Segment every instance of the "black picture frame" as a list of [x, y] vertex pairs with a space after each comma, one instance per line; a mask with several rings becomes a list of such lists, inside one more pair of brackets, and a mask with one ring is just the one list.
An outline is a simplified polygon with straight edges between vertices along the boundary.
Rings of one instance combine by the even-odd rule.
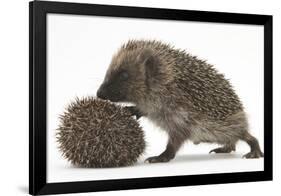
[[[244, 182], [272, 180], [272, 93], [272, 15], [262, 15], [230, 13], [199, 11], [192, 11], [182, 10], [119, 6], [86, 4], [59, 2], [33, 1], [29, 3], [29, 76], [29, 131], [29, 194], [47, 194], [70, 193], [117, 190], [180, 186], [225, 183]], [[46, 15], [49, 13], [54, 13], [84, 15], [123, 17], [156, 19], [213, 22], [243, 24], [256, 24], [264, 26], [264, 156], [264, 171], [228, 173], [180, 176], [160, 177], [155, 177], [131, 179], [104, 180], [96, 181], [86, 181], [59, 183], [47, 183], [46, 178], [46, 106], [46, 85], [47, 81], [46, 74]]]

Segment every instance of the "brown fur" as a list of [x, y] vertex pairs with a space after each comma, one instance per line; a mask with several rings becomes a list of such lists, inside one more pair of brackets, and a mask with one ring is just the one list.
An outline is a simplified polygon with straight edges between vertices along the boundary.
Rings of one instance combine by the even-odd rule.
[[258, 143], [256, 139], [248, 133], [248, 122], [242, 105], [239, 99], [228, 80], [211, 65], [189, 54], [182, 50], [175, 49], [171, 46], [158, 41], [132, 40], [122, 46], [114, 56], [105, 77], [105, 79], [98, 92], [98, 97], [115, 101], [124, 101], [136, 104], [135, 111], [146, 116], [168, 133], [169, 139], [166, 150], [161, 155], [146, 159], [150, 162], [163, 162], [168, 161], [174, 157], [177, 151], [185, 140], [190, 140], [196, 143], [205, 142], [216, 143], [224, 145], [222, 148], [216, 149], [210, 152], [230, 152], [235, 149], [236, 142], [240, 139], [245, 141], [251, 146], [251, 152], [244, 156], [247, 158], [257, 158], [263, 156]]

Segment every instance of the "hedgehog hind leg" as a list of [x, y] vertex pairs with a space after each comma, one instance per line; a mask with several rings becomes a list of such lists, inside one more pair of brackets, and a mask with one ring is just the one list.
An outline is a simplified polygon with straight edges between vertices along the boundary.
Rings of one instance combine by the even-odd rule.
[[246, 133], [243, 138], [240, 138], [243, 140], [249, 145], [251, 149], [250, 152], [244, 155], [243, 158], [257, 158], [264, 157], [264, 155], [260, 148], [259, 144], [257, 139], [250, 134], [251, 133], [246, 132]]
[[230, 143], [232, 144], [226, 144], [222, 147], [216, 148], [210, 151], [209, 153], [214, 153], [212, 152], [217, 153], [231, 153], [231, 152], [236, 150], [235, 145], [235, 143]]

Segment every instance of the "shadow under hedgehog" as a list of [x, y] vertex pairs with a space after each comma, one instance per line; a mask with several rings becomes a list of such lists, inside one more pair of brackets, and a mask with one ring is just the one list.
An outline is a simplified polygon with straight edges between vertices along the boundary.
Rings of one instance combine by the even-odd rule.
[[138, 117], [145, 116], [168, 133], [169, 138], [165, 151], [158, 156], [150, 157], [145, 160], [150, 163], [163, 162], [167, 162], [174, 158], [176, 153], [185, 140], [190, 140], [197, 144], [201, 142], [216, 143], [224, 146], [212, 150], [209, 152], [222, 153], [229, 153], [235, 150], [235, 146], [238, 140], [242, 140], [248, 143], [252, 151], [242, 156], [246, 158], [255, 158], [264, 157], [258, 142], [248, 131], [248, 121], [241, 102], [228, 80], [211, 65], [189, 54], [182, 50], [176, 49], [168, 44], [153, 40], [130, 40], [120, 48], [118, 52], [113, 56], [111, 63], [107, 71], [103, 82], [97, 92], [97, 97], [115, 102], [130, 102], [136, 105], [129, 107], [133, 115]]

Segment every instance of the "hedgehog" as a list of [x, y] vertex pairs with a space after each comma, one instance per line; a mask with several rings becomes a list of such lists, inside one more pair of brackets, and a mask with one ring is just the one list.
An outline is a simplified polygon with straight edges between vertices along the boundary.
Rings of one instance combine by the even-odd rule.
[[79, 167], [94, 168], [117, 167], [129, 166], [137, 162], [139, 156], [143, 153], [145, 148], [144, 133], [138, 122], [133, 117], [130, 110], [110, 102], [92, 97], [84, 97], [80, 99], [78, 98], [67, 107], [65, 111], [60, 117], [60, 124], [56, 133], [57, 141], [59, 144], [59, 148], [62, 153], [62, 155], [74, 165]]
[[179, 149], [185, 141], [192, 141], [195, 145], [202, 142], [211, 143], [216, 143], [222, 147], [211, 150], [210, 153], [228, 153], [235, 151], [235, 147], [238, 140], [245, 141], [250, 147], [250, 152], [242, 156], [245, 158], [255, 158], [264, 157], [256, 138], [249, 133], [248, 122], [244, 108], [239, 98], [229, 80], [212, 65], [185, 51], [157, 40], [128, 40], [113, 56], [102, 83], [97, 92], [97, 97], [115, 102], [132, 102], [135, 106], [129, 109], [138, 117], [142, 116], [146, 117], [163, 130], [167, 132], [168, 140], [166, 148], [160, 155], [147, 158], [146, 161], [150, 163], [167, 162], [174, 158]]

